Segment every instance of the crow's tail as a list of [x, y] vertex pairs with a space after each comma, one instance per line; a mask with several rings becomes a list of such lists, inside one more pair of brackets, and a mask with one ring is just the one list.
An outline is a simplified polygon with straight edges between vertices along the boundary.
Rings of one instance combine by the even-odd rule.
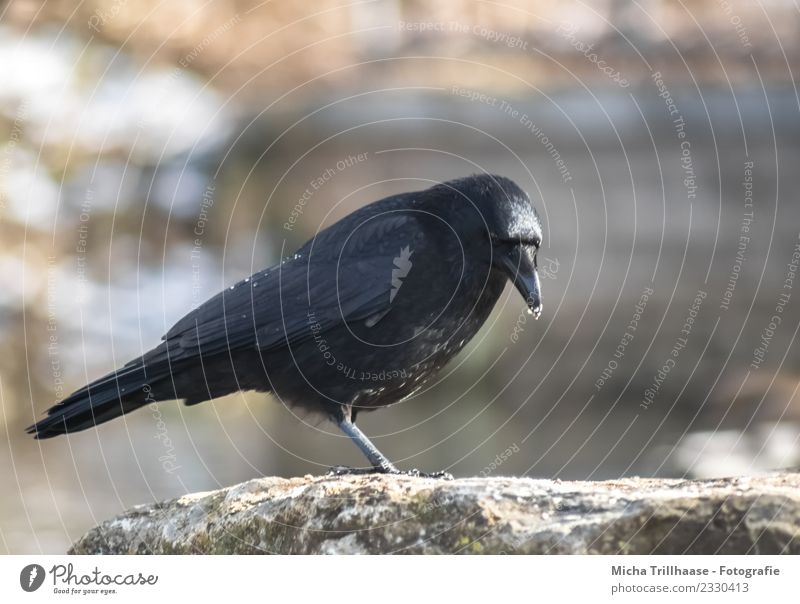
[[48, 410], [46, 418], [27, 428], [27, 432], [38, 439], [51, 438], [59, 435], [86, 429], [110, 420], [151, 403], [176, 398], [168, 367], [158, 367], [148, 366], [141, 359], [137, 359], [119, 370], [95, 381], [74, 393]]

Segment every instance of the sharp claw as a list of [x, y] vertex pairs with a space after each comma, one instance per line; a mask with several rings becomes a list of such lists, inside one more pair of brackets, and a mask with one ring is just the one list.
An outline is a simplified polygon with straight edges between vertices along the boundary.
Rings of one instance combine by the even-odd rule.
[[376, 473], [376, 469], [371, 467], [367, 468], [355, 468], [341, 465], [337, 465], [330, 468], [325, 475], [328, 476], [336, 476], [359, 475], [364, 475]]

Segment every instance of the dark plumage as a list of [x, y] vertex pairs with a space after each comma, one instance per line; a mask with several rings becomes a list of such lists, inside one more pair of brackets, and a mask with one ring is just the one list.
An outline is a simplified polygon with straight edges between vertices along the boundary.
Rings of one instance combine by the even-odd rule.
[[272, 392], [288, 405], [323, 414], [337, 423], [357, 443], [377, 471], [397, 471], [354, 425], [358, 413], [391, 404], [415, 393], [473, 337], [490, 314], [510, 277], [537, 318], [541, 310], [535, 259], [542, 236], [541, 223], [526, 194], [510, 179], [482, 174], [440, 184], [425, 190], [390, 196], [353, 212], [306, 243], [295, 255], [228, 288], [179, 320], [151, 351], [81, 389], [48, 411], [48, 416], [27, 430], [40, 439], [89, 428], [155, 401], [183, 399], [188, 406], [240, 390]]

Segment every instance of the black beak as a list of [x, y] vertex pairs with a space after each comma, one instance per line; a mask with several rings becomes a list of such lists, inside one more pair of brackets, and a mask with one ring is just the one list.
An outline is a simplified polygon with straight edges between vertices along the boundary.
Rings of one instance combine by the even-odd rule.
[[540, 284], [535, 261], [535, 250], [532, 246], [514, 245], [495, 249], [494, 265], [508, 276], [525, 299], [527, 305], [536, 320], [538, 319], [542, 311]]

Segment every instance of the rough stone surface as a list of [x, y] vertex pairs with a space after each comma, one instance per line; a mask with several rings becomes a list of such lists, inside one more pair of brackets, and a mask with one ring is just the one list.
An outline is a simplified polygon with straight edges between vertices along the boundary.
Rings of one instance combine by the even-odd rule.
[[509, 478], [472, 478], [449, 481], [433, 479], [383, 475], [257, 479], [217, 491], [192, 494], [167, 502], [138, 506], [92, 530], [71, 547], [70, 554], [140, 554], [375, 553], [480, 553], [484, 554], [581, 553], [667, 554], [688, 553], [800, 553], [800, 474], [774, 474], [757, 477], [694, 481], [633, 478], [601, 482], [574, 482]]

